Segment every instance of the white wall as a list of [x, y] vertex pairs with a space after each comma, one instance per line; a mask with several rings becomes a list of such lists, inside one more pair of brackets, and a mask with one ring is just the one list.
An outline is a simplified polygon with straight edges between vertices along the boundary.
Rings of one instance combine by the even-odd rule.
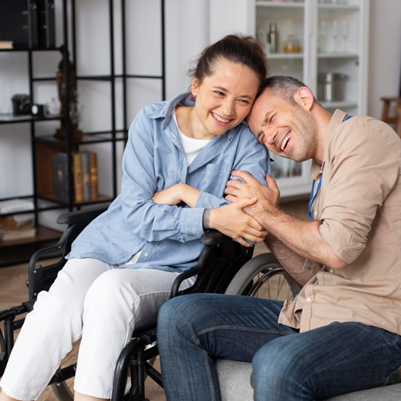
[[[379, 118], [381, 111], [380, 96], [394, 96], [399, 94], [401, 66], [401, 0], [371, 0], [368, 114]], [[167, 99], [189, 87], [190, 81], [186, 74], [191, 62], [209, 42], [209, 2], [218, 0], [166, 0], [166, 51]], [[160, 74], [160, 11], [159, 0], [127, 1], [128, 52], [128, 72], [138, 74]], [[77, 65], [78, 73], [83, 75], [93, 73], [100, 74], [109, 72], [107, 24], [107, 0], [96, 0], [96, 8], [93, 0], [76, 1], [78, 9], [77, 31], [79, 40]], [[32, 185], [29, 126], [24, 124], [0, 125], [0, 198], [31, 193]], [[13, 94], [27, 92], [26, 54], [2, 52], [0, 56], [0, 114], [11, 111], [10, 99]], [[107, 101], [109, 92], [108, 84], [79, 83], [79, 101], [85, 106], [82, 129], [103, 130], [110, 126], [110, 118]], [[156, 82], [141, 80], [131, 80], [129, 84], [129, 121], [133, 118], [142, 105], [161, 99], [160, 85]], [[35, 55], [35, 76], [47, 76], [55, 74], [60, 55], [42, 52]], [[45, 102], [57, 95], [54, 83], [35, 85], [36, 102]], [[116, 1], [115, 9], [116, 59], [116, 72], [121, 71], [119, 29], [118, 19], [120, 2]], [[103, 162], [100, 185], [103, 192], [110, 192], [110, 167]], [[49, 134], [54, 132], [57, 123], [37, 125], [39, 134]], [[121, 127], [121, 113], [117, 112], [118, 124]], [[60, 5], [62, 0], [56, 0], [56, 4]], [[57, 41], [61, 42], [61, 31]], [[117, 85], [117, 94], [121, 92]]]
[[401, 0], [371, 0], [370, 21], [370, 37], [368, 74], [369, 78], [368, 99], [368, 114], [377, 118], [381, 118], [382, 103], [379, 97], [399, 96], [401, 69]]

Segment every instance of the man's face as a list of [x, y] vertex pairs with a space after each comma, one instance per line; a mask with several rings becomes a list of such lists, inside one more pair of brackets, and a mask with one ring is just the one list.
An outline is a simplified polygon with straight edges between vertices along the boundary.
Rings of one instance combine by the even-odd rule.
[[289, 102], [268, 88], [257, 98], [247, 119], [250, 128], [259, 141], [265, 145], [269, 150], [281, 156], [292, 159], [299, 162], [314, 158], [317, 151], [318, 128], [314, 119], [310, 113], [298, 104]]

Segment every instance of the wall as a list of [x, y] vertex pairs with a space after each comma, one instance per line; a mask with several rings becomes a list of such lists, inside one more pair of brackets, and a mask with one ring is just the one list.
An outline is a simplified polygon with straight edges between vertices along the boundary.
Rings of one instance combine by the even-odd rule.
[[[381, 107], [380, 96], [396, 96], [399, 90], [401, 66], [401, 0], [371, 0], [370, 25], [369, 90], [368, 113], [375, 117], [380, 117]], [[189, 87], [190, 81], [186, 74], [191, 62], [209, 42], [209, 2], [219, 0], [166, 0], [166, 51], [167, 99]], [[128, 73], [160, 74], [160, 11], [159, 0], [127, 1], [128, 52]], [[95, 8], [93, 0], [76, 0], [79, 12], [77, 21], [78, 45], [77, 67], [79, 75], [109, 73], [107, 23], [107, 0], [97, 0]], [[30, 142], [28, 126], [24, 124], [15, 124], [11, 126], [0, 126], [0, 197], [19, 196], [32, 192]], [[0, 113], [11, 112], [10, 99], [14, 93], [27, 93], [26, 54], [2, 52], [0, 56]], [[96, 84], [85, 82], [79, 82], [79, 101], [84, 106], [82, 128], [93, 130], [107, 129], [110, 124], [108, 104], [109, 87], [107, 83]], [[128, 120], [132, 120], [142, 105], [161, 99], [160, 84], [138, 79], [129, 81], [129, 113]], [[34, 75], [39, 76], [50, 76], [55, 74], [60, 55], [43, 52], [35, 55]], [[35, 84], [35, 101], [44, 103], [57, 95], [54, 83]], [[115, 9], [116, 59], [116, 72], [121, 70], [120, 54], [121, 50], [119, 37], [120, 27], [118, 22], [120, 1], [116, 1]], [[100, 182], [101, 192], [111, 193], [109, 164], [102, 162], [100, 166], [102, 178]], [[57, 123], [46, 123], [37, 126], [39, 135], [54, 133]], [[117, 112], [118, 123], [121, 127], [121, 113]], [[57, 42], [61, 42], [61, 34], [59, 30]], [[57, 27], [62, 27], [58, 15]], [[117, 94], [121, 94], [121, 89], [117, 84]], [[107, 151], [99, 148], [99, 152], [105, 152], [107, 161]], [[60, 6], [62, 0], [56, 0], [56, 5]]]
[[370, 33], [369, 62], [368, 114], [377, 118], [381, 118], [382, 103], [379, 97], [388, 96], [400, 96], [401, 58], [401, 0], [371, 0], [370, 21]]

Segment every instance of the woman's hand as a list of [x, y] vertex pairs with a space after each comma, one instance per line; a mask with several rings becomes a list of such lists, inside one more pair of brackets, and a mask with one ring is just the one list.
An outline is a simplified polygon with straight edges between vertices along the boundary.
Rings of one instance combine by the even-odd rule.
[[154, 203], [161, 204], [168, 204], [172, 206], [178, 204], [182, 202], [186, 203], [189, 207], [195, 207], [197, 199], [199, 195], [200, 191], [186, 184], [179, 183], [174, 185], [159, 192], [155, 193], [152, 199]]
[[206, 209], [204, 221], [205, 228], [210, 228], [215, 229], [234, 239], [242, 245], [246, 247], [251, 247], [252, 245], [245, 241], [245, 239], [254, 243], [263, 242], [268, 233], [262, 225], [260, 224], [253, 218], [242, 211], [243, 208], [253, 205], [258, 201], [255, 197], [251, 199], [245, 199], [217, 209]]

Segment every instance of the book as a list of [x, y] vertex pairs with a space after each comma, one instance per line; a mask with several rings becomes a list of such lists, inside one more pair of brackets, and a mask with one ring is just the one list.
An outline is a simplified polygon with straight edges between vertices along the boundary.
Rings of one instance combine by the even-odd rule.
[[97, 157], [97, 153], [93, 152], [89, 152], [90, 172], [90, 183], [91, 199], [94, 200], [98, 199], [99, 195], [98, 184], [98, 176]]
[[72, 166], [73, 164], [74, 190], [75, 198], [75, 202], [79, 203], [83, 202], [84, 198], [83, 193], [83, 180], [82, 159], [81, 154], [78, 152], [72, 154], [73, 161]]
[[7, 41], [4, 40], [0, 41], [0, 49], [12, 49], [13, 47], [13, 41]]
[[67, 203], [69, 202], [70, 192], [70, 178], [68, 162], [68, 157], [67, 153], [58, 152], [53, 155], [54, 181], [55, 195], [56, 199]]
[[25, 222], [18, 225], [9, 224], [5, 223], [0, 223], [0, 231], [9, 232], [20, 231], [27, 228], [33, 227], [34, 221], [33, 219], [30, 220]]
[[0, 217], [0, 224], [1, 224], [18, 227], [25, 223], [29, 221], [33, 221], [35, 217], [36, 216], [32, 213], [29, 213], [25, 214], [19, 214]]
[[39, 13], [38, 8], [38, 0], [28, 0], [28, 26], [29, 30], [28, 35], [28, 42], [30, 48], [35, 48], [39, 47], [39, 39], [38, 16]]
[[28, 228], [23, 230], [12, 232], [1, 230], [0, 231], [0, 241], [11, 241], [35, 237], [36, 233], [36, 229], [37, 228], [33, 227], [32, 228]]
[[20, 199], [11, 199], [13, 200], [1, 201], [0, 202], [0, 213], [3, 214], [13, 213], [23, 211], [27, 211], [32, 210], [34, 209], [34, 205], [32, 201]]
[[38, 19], [39, 31], [39, 46], [43, 48], [50, 48], [55, 47], [55, 25], [54, 0], [39, 0], [39, 15]]
[[22, 48], [27, 48], [29, 44], [28, 35], [29, 30], [28, 27], [28, 5], [27, 0], [0, 0], [0, 41], [12, 41], [15, 48], [21, 47]]
[[88, 201], [91, 200], [91, 189], [90, 168], [89, 153], [87, 152], [81, 152], [82, 165], [83, 183], [83, 197], [84, 201]]

